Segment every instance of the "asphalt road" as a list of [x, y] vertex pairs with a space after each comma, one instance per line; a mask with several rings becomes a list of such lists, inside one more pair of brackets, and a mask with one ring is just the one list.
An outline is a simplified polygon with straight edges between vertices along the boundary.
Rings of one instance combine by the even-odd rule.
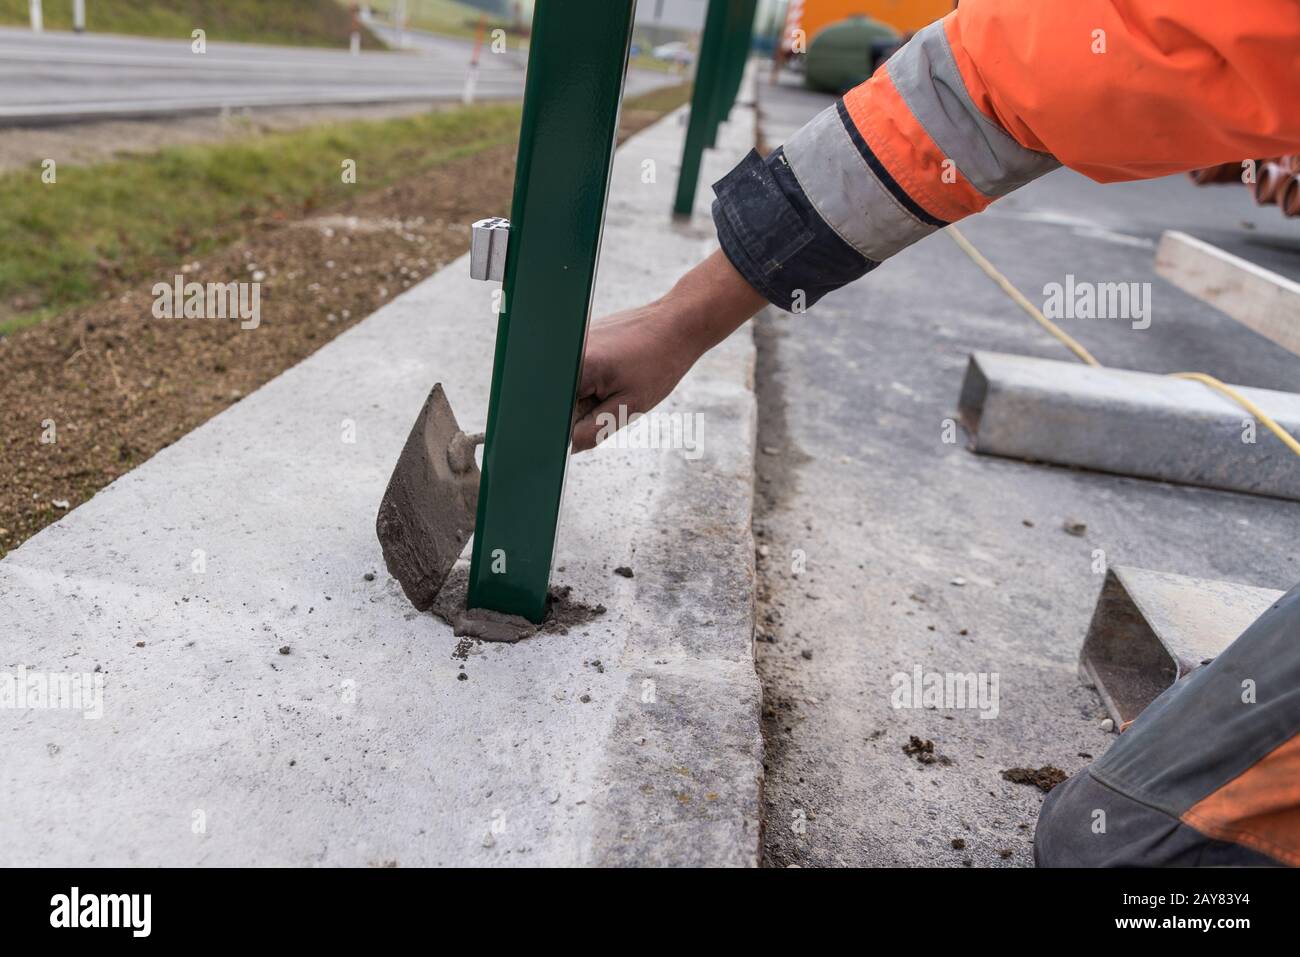
[[[0, 126], [35, 125], [271, 106], [453, 100], [461, 98], [473, 46], [467, 41], [408, 31], [409, 45], [403, 52], [364, 52], [354, 57], [345, 50], [208, 42], [205, 54], [193, 53], [188, 39], [174, 40], [53, 32], [34, 34], [24, 29], [0, 28]], [[515, 50], [502, 54], [483, 53], [475, 93], [479, 99], [514, 99], [522, 96], [526, 53]], [[630, 95], [681, 81], [676, 76], [635, 69], [629, 73], [627, 89]]]
[[[953, 418], [968, 353], [985, 349], [1070, 361], [1073, 356], [1031, 321], [947, 237], [935, 234], [798, 317], [768, 316], [758, 326], [760, 421], [756, 529], [762, 590], [757, 650], [766, 708], [766, 861], [774, 865], [1029, 865], [1041, 792], [1003, 779], [1003, 769], [1052, 765], [1074, 774], [1111, 745], [1100, 701], [1077, 678], [1076, 659], [1101, 585], [1093, 550], [1102, 550], [1106, 561], [1285, 590], [1300, 581], [1300, 510], [1295, 503], [991, 458], [968, 452], [961, 432], [945, 443], [944, 421]], [[1254, 206], [1244, 188], [1197, 189], [1182, 177], [1104, 187], [1064, 170], [1019, 191], [963, 225], [963, 232], [1033, 300], [1070, 272], [1081, 280], [1151, 282], [1152, 327], [1097, 320], [1065, 320], [1061, 323], [1106, 365], [1157, 372], [1200, 369], [1228, 381], [1291, 391], [1300, 390], [1300, 359], [1160, 279], [1153, 271], [1153, 249], [1162, 229], [1181, 229], [1281, 269], [1300, 261], [1300, 223]], [[894, 706], [895, 674], [974, 673], [999, 678], [996, 713]], [[773, 148], [830, 100], [797, 89], [762, 87], [760, 98], [766, 143]], [[903, 751], [913, 734], [952, 763], [923, 763]], [[1063, 531], [1066, 518], [1087, 523], [1082, 538]]]

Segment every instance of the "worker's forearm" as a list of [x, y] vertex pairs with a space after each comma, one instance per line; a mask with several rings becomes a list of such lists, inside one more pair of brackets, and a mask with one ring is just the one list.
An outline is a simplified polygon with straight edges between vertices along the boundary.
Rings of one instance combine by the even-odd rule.
[[573, 432], [573, 451], [589, 450], [610, 433], [613, 423], [627, 423], [628, 416], [648, 412], [664, 399], [703, 354], [718, 344], [766, 305], [766, 300], [741, 277], [722, 253], [717, 252], [683, 276], [666, 295], [651, 303], [606, 318], [592, 325], [588, 336], [577, 396], [581, 413]]
[[723, 253], [718, 251], [684, 275], [661, 301], [663, 321], [670, 327], [673, 337], [689, 351], [691, 363], [721, 342], [768, 303], [734, 268]]
[[943, 226], [968, 216], [1063, 163], [1100, 180], [1135, 179], [1238, 159], [1290, 153], [1300, 142], [1300, 111], [1288, 110], [1300, 40], [1300, 5], [1293, 0], [1262, 0], [1228, 9], [1207, 0], [1077, 0], [1067, 4], [996, 0], [968, 0], [946, 18], [923, 28], [871, 77], [802, 128], [766, 159], [753, 152], [715, 187], [714, 217], [723, 250], [742, 276], [777, 307], [797, 312]]
[[831, 291], [857, 279], [887, 259], [945, 225], [979, 211], [996, 198], [1060, 165], [1052, 156], [1021, 146], [965, 94], [944, 27], [952, 17], [923, 29], [868, 80], [810, 121], [765, 160], [754, 151], [715, 187], [714, 219], [723, 249], [742, 276], [778, 307], [798, 313]]

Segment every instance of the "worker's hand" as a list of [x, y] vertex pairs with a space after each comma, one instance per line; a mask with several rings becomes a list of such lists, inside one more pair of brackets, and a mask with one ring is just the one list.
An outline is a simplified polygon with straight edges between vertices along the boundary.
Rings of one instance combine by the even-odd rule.
[[573, 452], [590, 450], [634, 415], [647, 413], [667, 396], [698, 358], [759, 311], [766, 303], [739, 274], [720, 251], [682, 277], [669, 294], [648, 305], [619, 313], [593, 324], [589, 332], [578, 396], [579, 417], [573, 431]]
[[579, 409], [582, 414], [573, 429], [573, 451], [579, 453], [593, 448], [633, 415], [650, 411], [670, 393], [700, 355], [682, 338], [673, 334], [677, 322], [670, 303], [660, 300], [648, 305], [616, 314], [594, 324], [589, 332], [578, 396]]

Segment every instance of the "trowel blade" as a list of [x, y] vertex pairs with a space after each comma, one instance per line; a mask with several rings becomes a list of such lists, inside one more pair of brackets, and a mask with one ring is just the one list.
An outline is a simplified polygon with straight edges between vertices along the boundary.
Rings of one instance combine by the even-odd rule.
[[422, 611], [430, 608], [474, 531], [480, 471], [471, 459], [465, 472], [454, 472], [448, 460], [448, 448], [461, 431], [440, 383], [435, 384], [419, 414], [405, 444], [379, 508], [376, 527], [387, 568], [416, 608]]

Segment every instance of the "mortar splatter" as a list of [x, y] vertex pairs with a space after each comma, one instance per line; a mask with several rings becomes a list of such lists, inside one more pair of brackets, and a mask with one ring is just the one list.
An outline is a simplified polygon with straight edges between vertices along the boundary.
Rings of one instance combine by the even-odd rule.
[[452, 571], [430, 610], [432, 614], [452, 627], [454, 636], [496, 642], [513, 643], [540, 633], [568, 634], [569, 628], [589, 623], [608, 611], [603, 604], [590, 605], [573, 599], [571, 586], [553, 586], [549, 591], [547, 612], [541, 626], [523, 618], [481, 609], [467, 610], [468, 566], [459, 563]]

